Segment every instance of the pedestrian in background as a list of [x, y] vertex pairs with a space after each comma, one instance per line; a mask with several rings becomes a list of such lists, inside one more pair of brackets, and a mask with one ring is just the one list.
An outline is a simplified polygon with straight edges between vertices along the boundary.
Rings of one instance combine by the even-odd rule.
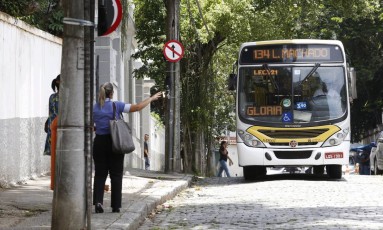
[[359, 163], [359, 174], [362, 175], [370, 175], [370, 149], [359, 149], [357, 152], [357, 159]]
[[52, 122], [56, 117], [58, 113], [59, 94], [60, 76], [59, 74], [55, 79], [52, 80], [51, 87], [54, 92], [54, 93], [50, 95], [49, 99], [48, 104], [49, 113], [47, 121], [47, 130], [46, 128], [47, 135], [45, 144], [44, 155], [51, 155], [51, 131], [50, 127], [52, 123]]
[[59, 97], [60, 75], [59, 75], [54, 79], [53, 79], [51, 83], [51, 87], [54, 92], [54, 93], [50, 95], [48, 104], [49, 106], [49, 115], [46, 124], [47, 128], [46, 129], [47, 135], [45, 144], [44, 155], [50, 155], [51, 157], [51, 182], [50, 187], [52, 191], [54, 188], [55, 165], [55, 157], [57, 129], [57, 117], [58, 113]]
[[146, 134], [144, 136], [144, 152], [145, 166], [145, 170], [149, 170], [150, 168], [150, 164], [149, 155], [148, 144], [149, 136], [150, 135]]
[[229, 171], [227, 164], [227, 160], [229, 160], [229, 166], [230, 166], [234, 163], [228, 155], [227, 147], [227, 143], [226, 141], [222, 141], [220, 147], [219, 151], [220, 155], [219, 163], [220, 165], [219, 170], [217, 175], [218, 177], [222, 177], [222, 173], [224, 170], [227, 176], [227, 177], [231, 177]]
[[[94, 140], [93, 153], [93, 157], [95, 169], [93, 195], [93, 205], [95, 205], [95, 213], [104, 213], [103, 204], [105, 182], [109, 173], [111, 184], [111, 202], [112, 212], [120, 212], [122, 195], [122, 184], [124, 164], [124, 154], [118, 154], [113, 152], [112, 147], [112, 141], [110, 131], [109, 121], [114, 119], [112, 102], [114, 92], [112, 83], [107, 82], [100, 87], [98, 98], [98, 102], [93, 107], [93, 118], [95, 125], [96, 135]], [[119, 101], [114, 101], [116, 108], [116, 115], [119, 119], [122, 112], [126, 113], [140, 111], [152, 102], [160, 97], [162, 93], [159, 92], [154, 95], [144, 100], [137, 104], [131, 104]]]

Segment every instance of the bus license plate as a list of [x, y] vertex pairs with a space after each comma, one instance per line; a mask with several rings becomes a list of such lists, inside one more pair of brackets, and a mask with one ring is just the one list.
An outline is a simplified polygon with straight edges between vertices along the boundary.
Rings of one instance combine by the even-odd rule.
[[331, 153], [325, 153], [325, 159], [330, 159], [343, 158], [343, 152], [335, 152]]

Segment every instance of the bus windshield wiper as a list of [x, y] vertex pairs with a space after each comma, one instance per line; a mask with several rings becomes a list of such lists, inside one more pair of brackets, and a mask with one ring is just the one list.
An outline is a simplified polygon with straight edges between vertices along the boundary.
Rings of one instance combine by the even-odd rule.
[[272, 83], [273, 86], [276, 91], [277, 89], [277, 93], [279, 91], [279, 87], [276, 83], [275, 81], [271, 76], [271, 71], [268, 65], [269, 64], [263, 64], [262, 67], [267, 71], [268, 75], [269, 78]]
[[299, 82], [299, 85], [302, 85], [304, 81], [312, 75], [318, 68], [319, 66], [320, 68], [320, 63], [315, 63], [315, 65], [311, 70], [305, 77], [302, 81]]

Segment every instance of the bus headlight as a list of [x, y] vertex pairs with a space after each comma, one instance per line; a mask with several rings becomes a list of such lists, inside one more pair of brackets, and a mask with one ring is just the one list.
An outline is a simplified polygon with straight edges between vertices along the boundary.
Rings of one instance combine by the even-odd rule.
[[253, 147], [265, 147], [265, 146], [259, 139], [255, 137], [251, 134], [245, 131], [241, 130], [237, 130], [238, 135], [246, 146]]
[[349, 129], [347, 128], [342, 130], [341, 131], [334, 134], [328, 139], [324, 142], [323, 147], [336, 146], [341, 144], [346, 137], [349, 131]]

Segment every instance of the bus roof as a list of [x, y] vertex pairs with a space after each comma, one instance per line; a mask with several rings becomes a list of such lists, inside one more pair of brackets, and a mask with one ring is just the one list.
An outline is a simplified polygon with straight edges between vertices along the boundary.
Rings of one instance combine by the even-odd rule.
[[272, 63], [318, 63], [316, 62], [325, 63], [344, 62], [345, 58], [344, 49], [342, 42], [338, 40], [303, 39], [293, 39], [289, 40], [274, 40], [264, 41], [246, 42], [241, 45], [238, 60], [240, 65], [249, 64]]
[[312, 39], [288, 39], [284, 40], [271, 40], [263, 41], [247, 42], [242, 44], [241, 47], [252, 45], [266, 45], [291, 44], [329, 44], [338, 45], [342, 47], [343, 47], [343, 45], [341, 41], [337, 40], [330, 40]]

